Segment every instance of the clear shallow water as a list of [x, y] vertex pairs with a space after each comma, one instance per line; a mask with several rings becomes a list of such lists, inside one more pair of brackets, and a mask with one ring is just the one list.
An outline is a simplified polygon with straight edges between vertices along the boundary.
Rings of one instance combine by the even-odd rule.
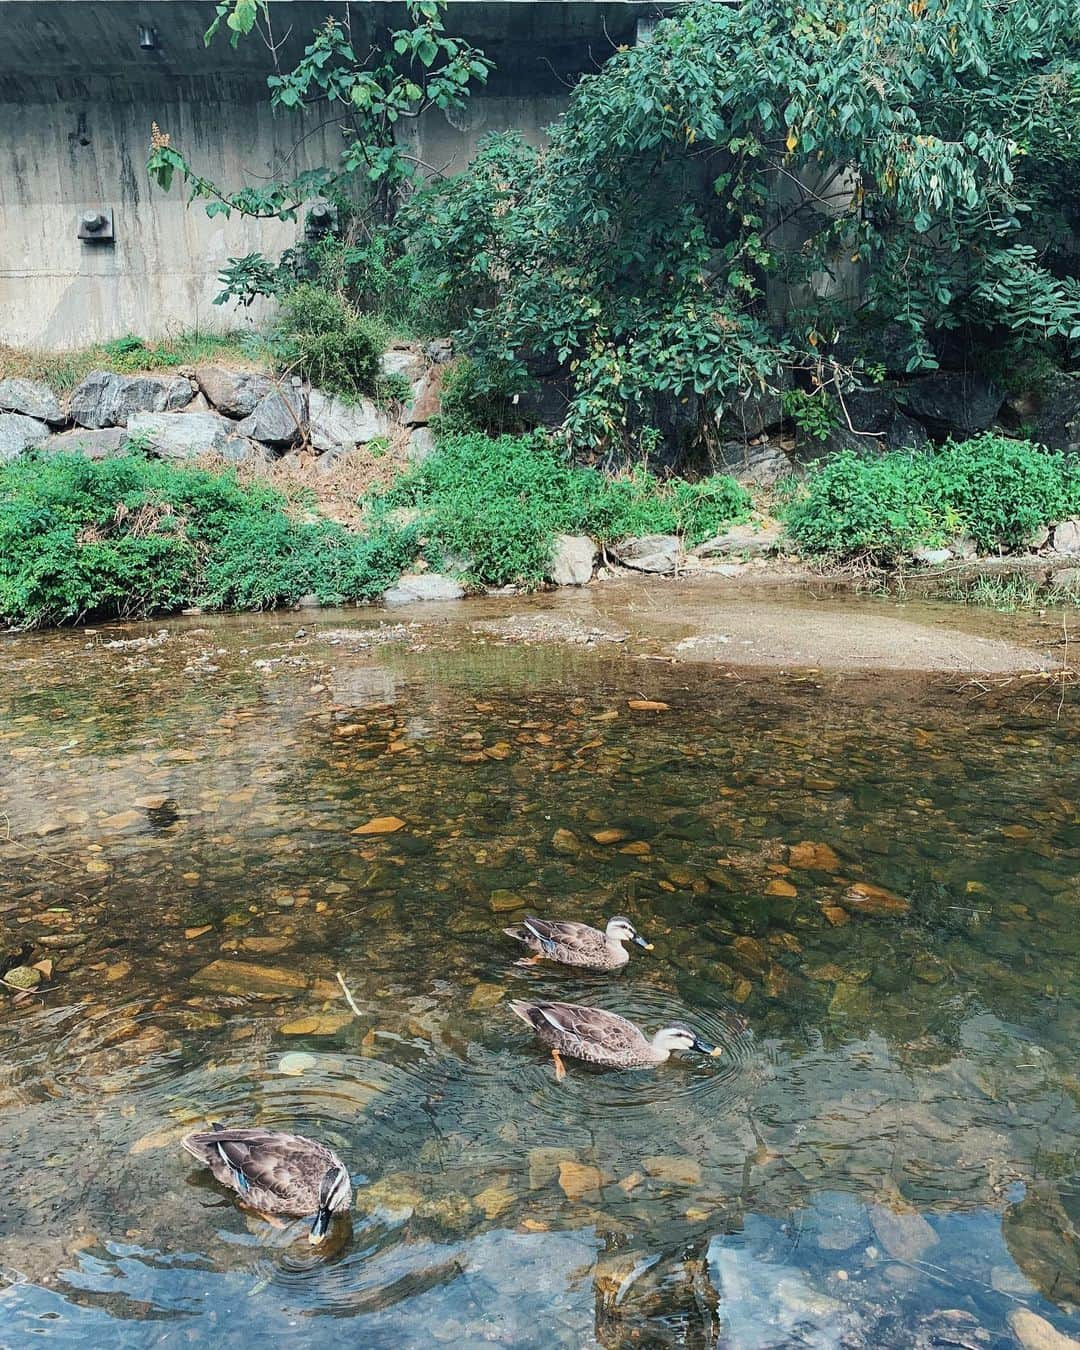
[[[300, 624], [294, 615], [20, 639], [7, 644], [0, 710], [0, 810], [8, 816], [1, 949], [54, 960], [54, 979], [37, 998], [0, 1004], [0, 1344], [248, 1345], [264, 1334], [298, 1347], [341, 1334], [356, 1345], [1014, 1345], [1008, 1314], [1028, 1306], [1063, 1332], [1080, 1335], [1080, 1084], [1075, 1065], [1080, 1003], [1076, 717], [1016, 696], [976, 708], [928, 682], [751, 674], [636, 660], [615, 646], [561, 647], [356, 619]], [[341, 1151], [357, 1182], [356, 1209], [328, 1255], [246, 1216], [177, 1146], [184, 1130], [210, 1118], [313, 1133]], [[532, 993], [601, 1004], [655, 1027], [686, 1019], [726, 1047], [719, 1063], [679, 1061], [647, 1074], [603, 1074], [573, 1065], [564, 1085], [504, 1001]], [[626, 911], [657, 945], [616, 977], [512, 966], [518, 951], [500, 933], [517, 905], [596, 920]], [[843, 893], [863, 880], [911, 901], [903, 914], [854, 914]], [[406, 822], [391, 835], [353, 833], [387, 814]], [[340, 969], [361, 1011], [351, 1016], [334, 978]], [[633, 712], [628, 699], [663, 699], [668, 711]]]

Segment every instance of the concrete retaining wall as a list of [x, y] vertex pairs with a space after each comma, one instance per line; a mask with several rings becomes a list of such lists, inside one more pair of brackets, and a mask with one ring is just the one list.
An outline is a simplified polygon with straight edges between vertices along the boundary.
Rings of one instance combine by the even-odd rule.
[[[0, 342], [56, 350], [133, 332], [148, 338], [192, 328], [233, 328], [261, 320], [260, 309], [214, 307], [218, 271], [228, 258], [259, 249], [273, 254], [297, 240], [300, 225], [272, 221], [208, 219], [201, 205], [187, 207], [180, 185], [165, 196], [144, 172], [152, 120], [157, 122], [202, 174], [231, 188], [335, 161], [341, 145], [337, 128], [270, 112], [264, 78], [273, 66], [265, 45], [252, 35], [234, 53], [222, 37], [207, 52], [200, 39], [214, 8], [205, 0], [0, 0]], [[503, 2], [451, 4], [448, 26], [485, 50], [498, 64], [490, 85], [462, 115], [429, 114], [412, 135], [425, 162], [452, 170], [467, 161], [484, 131], [517, 128], [536, 141], [565, 104], [568, 84], [607, 55], [613, 42], [633, 42], [637, 18], [656, 9], [652, 4]], [[351, 16], [357, 46], [364, 41], [363, 31], [401, 25], [403, 5], [273, 0], [271, 12], [278, 37], [292, 28], [280, 59], [287, 69], [313, 28], [330, 14]], [[115, 243], [86, 243], [76, 237], [77, 216], [88, 207], [110, 207], [114, 212]], [[150, 51], [139, 47], [139, 24], [153, 27], [156, 46]]]

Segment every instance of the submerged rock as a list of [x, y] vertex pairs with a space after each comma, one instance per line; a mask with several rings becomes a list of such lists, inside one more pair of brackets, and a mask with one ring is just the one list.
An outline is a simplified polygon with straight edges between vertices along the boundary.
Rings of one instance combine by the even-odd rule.
[[859, 882], [849, 887], [841, 896], [841, 904], [853, 912], [866, 914], [877, 917], [888, 917], [906, 914], [910, 908], [910, 904], [907, 900], [884, 888], [865, 882]]
[[1023, 1350], [1080, 1350], [1080, 1341], [1056, 1330], [1049, 1321], [1028, 1309], [1015, 1309], [1009, 1313], [1009, 1324], [1016, 1338]]

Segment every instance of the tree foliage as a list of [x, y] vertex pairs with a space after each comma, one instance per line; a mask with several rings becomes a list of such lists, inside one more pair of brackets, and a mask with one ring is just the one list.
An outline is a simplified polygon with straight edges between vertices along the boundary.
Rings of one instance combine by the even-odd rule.
[[546, 149], [533, 151], [505, 137], [493, 138], [468, 173], [424, 192], [409, 208], [418, 249], [446, 260], [447, 285], [473, 288], [469, 338], [475, 350], [507, 365], [527, 354], [552, 357], [572, 373], [576, 393], [567, 427], [578, 440], [609, 443], [649, 420], [657, 396], [674, 397], [697, 409], [704, 429], [724, 402], [774, 383], [785, 370], [808, 390], [841, 381], [884, 329], [899, 337], [908, 371], [935, 367], [942, 333], [962, 326], [1066, 345], [1080, 339], [1080, 285], [1046, 268], [1039, 239], [1046, 198], [1027, 171], [1027, 158], [1048, 145], [1076, 157], [1080, 140], [1079, 12], [1073, 0], [752, 0], [735, 5], [698, 0], [658, 26], [650, 42], [615, 53], [599, 73], [581, 79]]
[[[295, 68], [267, 76], [271, 105], [276, 109], [313, 112], [337, 122], [344, 142], [338, 163], [303, 172], [287, 180], [230, 192], [197, 172], [165, 133], [154, 127], [147, 167], [152, 178], [167, 192], [177, 175], [185, 182], [193, 199], [205, 199], [209, 215], [239, 214], [293, 220], [302, 202], [333, 190], [363, 194], [380, 218], [392, 218], [402, 189], [423, 179], [424, 165], [398, 142], [395, 129], [402, 120], [419, 118], [432, 109], [462, 109], [476, 84], [485, 82], [492, 65], [480, 50], [447, 33], [442, 18], [445, 0], [407, 0], [408, 25], [385, 35], [385, 40], [362, 53], [355, 49], [349, 25], [331, 17], [315, 32]], [[205, 38], [209, 44], [224, 23], [231, 31], [232, 44], [253, 30], [260, 16], [268, 16], [266, 0], [222, 0]]]

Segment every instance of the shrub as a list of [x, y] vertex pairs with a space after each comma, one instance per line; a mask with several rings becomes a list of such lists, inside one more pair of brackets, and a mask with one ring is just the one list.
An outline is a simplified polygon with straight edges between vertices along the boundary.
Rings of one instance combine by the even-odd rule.
[[524, 381], [499, 368], [470, 357], [461, 357], [448, 369], [441, 388], [439, 413], [433, 423], [433, 431], [440, 436], [456, 436], [477, 432], [495, 436], [525, 431], [524, 423], [512, 398], [522, 389]]
[[278, 327], [279, 354], [281, 359], [321, 389], [348, 398], [376, 394], [381, 373], [380, 357], [390, 338], [389, 331], [380, 320], [354, 311], [342, 297], [320, 286], [303, 282], [283, 297]]
[[329, 520], [297, 522], [288, 515], [284, 498], [266, 485], [241, 486], [233, 475], [171, 465], [133, 455], [96, 463], [76, 454], [46, 458], [22, 457], [0, 467], [0, 615], [6, 623], [23, 627], [74, 622], [91, 617], [143, 617], [192, 605], [256, 609], [292, 602], [311, 590], [323, 600], [371, 598], [391, 583], [416, 552], [414, 534], [382, 524], [372, 537], [357, 536]]
[[919, 454], [892, 454], [872, 461], [847, 450], [812, 473], [804, 490], [793, 498], [786, 511], [787, 530], [802, 552], [841, 558], [865, 557], [888, 563], [920, 544], [939, 545], [958, 535], [970, 535], [982, 550], [1020, 546], [1036, 528], [1080, 511], [1080, 472], [1066, 457], [1025, 442], [988, 434]]
[[609, 478], [592, 469], [576, 467], [542, 432], [523, 436], [503, 436], [493, 439], [477, 434], [447, 437], [433, 454], [379, 499], [379, 510], [408, 506], [418, 509], [416, 527], [435, 563], [456, 565], [484, 584], [539, 583], [549, 567], [555, 534], [585, 532], [604, 543], [634, 534], [679, 531], [693, 544], [712, 535], [724, 523], [745, 513], [749, 496], [731, 479], [720, 475], [697, 483], [664, 484], [642, 469], [629, 476]]

